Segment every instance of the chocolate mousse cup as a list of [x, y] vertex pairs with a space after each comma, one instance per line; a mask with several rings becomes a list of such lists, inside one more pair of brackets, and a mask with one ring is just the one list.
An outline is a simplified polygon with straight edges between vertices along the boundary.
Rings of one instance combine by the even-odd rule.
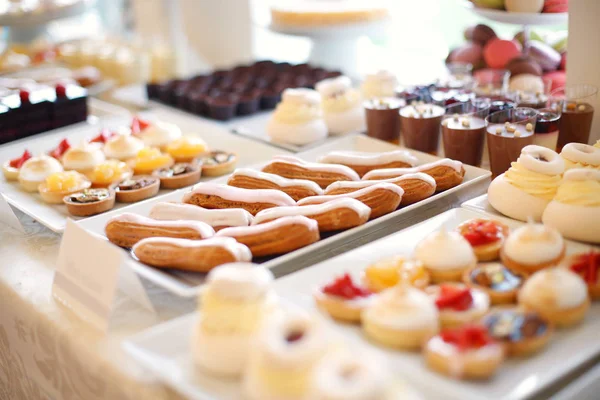
[[445, 157], [460, 161], [466, 164], [476, 166], [480, 166], [482, 160], [486, 131], [485, 119], [488, 115], [490, 105], [489, 101], [478, 100], [468, 103], [456, 104], [446, 107], [446, 115], [441, 125], [444, 150]]
[[400, 120], [399, 111], [405, 104], [404, 100], [395, 98], [386, 98], [382, 99], [374, 99], [364, 102], [366, 114], [367, 130], [367, 136], [382, 140], [396, 144], [400, 144]]
[[552, 92], [548, 107], [553, 108], [557, 107], [561, 109], [562, 113], [559, 125], [559, 136], [558, 140], [557, 151], [561, 151], [563, 146], [569, 143], [574, 142], [588, 144], [590, 135], [594, 112], [594, 108], [592, 104], [595, 102], [598, 90], [596, 87], [589, 85], [569, 85]]
[[492, 179], [507, 171], [510, 167], [512, 162], [516, 161], [520, 155], [523, 147], [534, 143], [534, 132], [536, 124], [537, 114], [537, 110], [530, 108], [515, 108], [490, 114], [486, 119], [487, 138], [491, 173], [492, 171]]
[[442, 107], [434, 104], [414, 104], [416, 105], [406, 106], [400, 110], [400, 115], [403, 143], [405, 147], [424, 152], [436, 155], [439, 147], [440, 126], [446, 110]]
[[534, 144], [548, 148], [556, 152], [557, 143], [559, 134], [559, 127], [561, 116], [560, 108], [555, 109], [545, 108], [539, 110], [535, 127]]

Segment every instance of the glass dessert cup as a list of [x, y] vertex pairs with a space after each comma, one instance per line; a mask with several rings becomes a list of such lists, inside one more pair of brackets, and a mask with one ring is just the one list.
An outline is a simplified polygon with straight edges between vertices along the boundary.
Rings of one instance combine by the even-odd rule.
[[477, 72], [474, 76], [474, 81], [475, 79], [473, 90], [478, 97], [485, 97], [492, 100], [503, 99], [507, 97], [508, 89], [509, 85], [510, 71], [506, 70], [486, 69]]
[[559, 133], [557, 151], [561, 151], [563, 146], [569, 143], [574, 142], [588, 144], [590, 135], [594, 112], [594, 104], [597, 96], [598, 90], [595, 86], [584, 84], [568, 85], [552, 92], [548, 107], [555, 109], [560, 109], [562, 113], [559, 125]]
[[554, 108], [543, 108], [538, 110], [537, 122], [536, 122], [534, 138], [534, 144], [548, 148], [554, 151], [556, 151], [559, 134], [559, 129], [561, 117], [561, 109], [558, 107]]

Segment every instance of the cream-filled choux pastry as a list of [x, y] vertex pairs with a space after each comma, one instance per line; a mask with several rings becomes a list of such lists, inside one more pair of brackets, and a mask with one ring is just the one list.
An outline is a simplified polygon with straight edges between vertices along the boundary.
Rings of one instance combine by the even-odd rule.
[[102, 150], [101, 144], [95, 143], [82, 142], [79, 145], [70, 147], [64, 154], [62, 157], [62, 163], [65, 170], [74, 170], [84, 174], [93, 171], [96, 166], [105, 161], [105, 156]]
[[244, 376], [243, 387], [246, 398], [250, 400], [305, 400], [312, 387], [311, 380], [315, 366], [326, 354], [331, 344], [324, 324], [312, 316], [296, 310], [289, 310], [266, 321], [265, 325], [253, 345]]
[[600, 148], [585, 144], [579, 143], [568, 143], [563, 148], [560, 154], [565, 163], [565, 170], [576, 168], [588, 168], [600, 170]]
[[353, 88], [350, 80], [346, 75], [321, 81], [316, 84], [316, 89], [322, 97], [322, 101], [325, 121], [327, 125], [329, 133], [335, 135], [353, 132], [362, 132], [366, 131], [366, 116], [359, 91]]
[[395, 92], [398, 85], [397, 77], [389, 71], [385, 70], [379, 70], [378, 72], [372, 73], [366, 75], [361, 87], [362, 94], [365, 99], [378, 98], [390, 98], [395, 97]]
[[492, 207], [504, 215], [517, 220], [526, 221], [530, 218], [536, 221], [541, 221], [542, 215], [546, 207], [554, 197], [561, 181], [561, 177], [564, 171], [564, 161], [556, 152], [544, 147], [533, 145], [528, 145], [522, 149], [521, 154], [517, 161], [512, 163], [510, 169], [505, 173], [500, 175], [493, 180], [488, 189], [488, 200]]
[[144, 148], [144, 143], [138, 138], [129, 134], [119, 134], [109, 139], [104, 146], [104, 152], [107, 158], [112, 159], [116, 159], [122, 161], [126, 161], [135, 158], [138, 152]]
[[222, 265], [211, 270], [208, 275], [206, 287], [201, 296], [201, 312], [194, 332], [192, 346], [195, 363], [201, 369], [213, 374], [227, 376], [239, 376], [246, 367], [252, 341], [261, 328], [264, 320], [276, 313], [276, 297], [272, 289], [273, 274], [260, 265], [239, 262]]
[[529, 223], [514, 231], [506, 240], [500, 254], [500, 258], [505, 266], [516, 273], [527, 276], [539, 270], [557, 265], [565, 256], [566, 245], [561, 235], [556, 229], [541, 224]]
[[180, 138], [182, 135], [181, 129], [177, 125], [162, 121], [153, 121], [146, 127], [136, 134], [143, 142], [146, 147], [157, 147], [163, 150], [165, 150], [170, 143]]
[[562, 183], [559, 187], [556, 195], [545, 210], [542, 219], [545, 224], [556, 229], [564, 236], [571, 239], [594, 243], [600, 243], [600, 170], [586, 168], [584, 169], [570, 169], [564, 174]]
[[566, 268], [557, 267], [536, 272], [526, 281], [518, 296], [518, 303], [526, 309], [535, 311], [558, 327], [566, 327], [574, 325], [583, 320], [590, 306], [590, 302], [587, 285], [580, 276]]
[[361, 313], [371, 300], [373, 293], [369, 290], [360, 286], [354, 282], [348, 273], [342, 276], [337, 278], [332, 282], [316, 290], [313, 296], [317, 305], [335, 319], [346, 322], [360, 322], [361, 318]]
[[378, 294], [362, 312], [362, 326], [366, 336], [375, 342], [392, 348], [408, 350], [415, 350], [420, 348], [426, 341], [437, 333], [439, 329], [439, 314], [433, 299], [422, 291], [402, 283]]
[[299, 88], [301, 89], [286, 89], [282, 95], [282, 100], [277, 106], [267, 126], [267, 133], [272, 140], [278, 142], [288, 143], [296, 145], [304, 145], [325, 139], [327, 137], [328, 131], [323, 115], [321, 97], [318, 92], [310, 89]]
[[24, 162], [20, 168], [19, 171], [18, 179], [21, 186], [25, 191], [32, 192], [37, 192], [40, 184], [44, 182], [48, 176], [54, 173], [62, 172], [63, 168], [60, 162], [52, 157], [44, 155], [41, 156], [33, 157]]
[[465, 271], [475, 266], [477, 261], [475, 254], [469, 242], [459, 232], [451, 232], [441, 229], [441, 230], [431, 233], [417, 244], [414, 254], [415, 258], [421, 262], [430, 275], [432, 282], [456, 281], [457, 282], [461, 281], [462, 276]]

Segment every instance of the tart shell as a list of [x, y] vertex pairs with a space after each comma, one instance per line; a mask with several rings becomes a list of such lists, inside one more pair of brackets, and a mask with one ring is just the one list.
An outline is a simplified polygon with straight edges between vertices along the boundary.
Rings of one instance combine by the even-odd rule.
[[503, 247], [500, 253], [500, 258], [502, 262], [507, 268], [516, 273], [526, 276], [528, 276], [536, 272], [546, 268], [552, 267], [558, 264], [565, 256], [566, 249], [566, 245], [563, 245], [563, 248], [559, 256], [554, 259], [541, 263], [530, 265], [522, 264], [510, 258], [505, 252]]
[[356, 302], [338, 297], [329, 295], [324, 293], [319, 290], [314, 293], [314, 299], [319, 308], [323, 310], [333, 318], [342, 322], [359, 323], [361, 319], [361, 313], [365, 303], [367, 302]]
[[74, 216], [85, 217], [94, 215], [102, 213], [110, 210], [114, 207], [115, 203], [115, 193], [113, 190], [109, 190], [109, 197], [105, 199], [96, 202], [88, 203], [76, 203], [69, 200], [71, 195], [68, 195], [63, 198], [63, 201], [66, 206], [69, 213]]
[[202, 172], [203, 176], [213, 177], [220, 176], [224, 175], [233, 171], [238, 161], [238, 157], [236, 153], [229, 152], [229, 154], [233, 155], [232, 159], [224, 163], [213, 165], [207, 165], [205, 162], [202, 166]]
[[202, 170], [199, 166], [192, 165], [193, 171], [184, 174], [168, 177], [164, 177], [153, 174], [156, 178], [160, 179], [160, 187], [164, 189], [177, 189], [185, 187], [190, 186], [196, 183], [200, 180], [202, 174]]
[[55, 192], [47, 190], [46, 182], [39, 184], [38, 190], [42, 198], [46, 203], [53, 204], [62, 204], [64, 197], [81, 191], [90, 187], [92, 182], [87, 181], [83, 181], [81, 186], [73, 190]]
[[122, 191], [118, 190], [119, 183], [116, 183], [110, 186], [111, 189], [115, 191], [116, 202], [131, 203], [136, 202], [155, 196], [158, 192], [160, 188], [160, 181], [157, 177], [151, 176], [141, 175], [137, 175], [132, 177], [132, 179], [150, 179], [154, 182], [145, 187], [139, 189]]
[[18, 179], [19, 173], [19, 169], [11, 167], [9, 163], [10, 163], [10, 161], [6, 161], [6, 162], [2, 164], [2, 169], [5, 179], [9, 181], [17, 181]]
[[[512, 290], [503, 292], [492, 289], [483, 285], [480, 285], [473, 281], [471, 277], [473, 271], [477, 269], [480, 266], [476, 266], [465, 271], [463, 275], [463, 282], [469, 287], [481, 290], [487, 293], [490, 298], [490, 303], [493, 305], [514, 304], [517, 300], [517, 296], [520, 286]], [[526, 278], [519, 274], [519, 275], [522, 280], [522, 284]]]

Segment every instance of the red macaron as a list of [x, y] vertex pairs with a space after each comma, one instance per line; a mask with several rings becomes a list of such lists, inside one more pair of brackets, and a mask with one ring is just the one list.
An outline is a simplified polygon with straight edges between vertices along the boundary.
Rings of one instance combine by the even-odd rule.
[[568, 0], [546, 0], [542, 11], [544, 13], [563, 13], [568, 12]]
[[519, 43], [513, 40], [505, 40], [497, 38], [490, 39], [484, 48], [483, 56], [488, 67], [498, 69], [504, 69], [510, 60], [521, 55], [522, 47]]

